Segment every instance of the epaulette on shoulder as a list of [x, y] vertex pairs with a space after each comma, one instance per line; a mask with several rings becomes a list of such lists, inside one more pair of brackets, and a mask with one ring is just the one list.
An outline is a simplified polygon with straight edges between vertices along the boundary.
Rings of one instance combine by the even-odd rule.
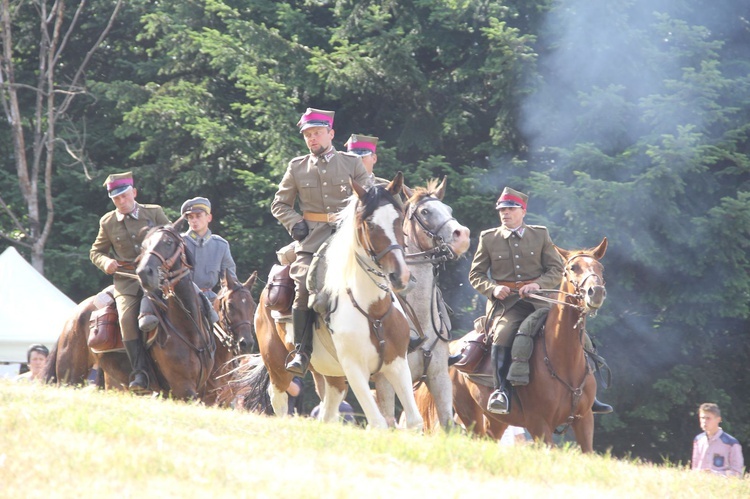
[[151, 210], [160, 209], [161, 207], [160, 205], [152, 204], [140, 204], [141, 207], [145, 209]]
[[723, 432], [720, 437], [720, 439], [724, 444], [731, 445], [739, 444], [739, 442], [737, 439], [730, 435], [725, 432]]
[[527, 224], [527, 227], [530, 228], [537, 230], [541, 230], [548, 231], [547, 227], [546, 226], [538, 225], [531, 225]]
[[308, 159], [309, 154], [304, 155], [295, 157], [290, 160], [290, 165], [293, 163], [300, 163]]
[[355, 154], [348, 151], [336, 151], [338, 152], [342, 155], [353, 158], [358, 158], [359, 156]]
[[211, 237], [212, 239], [227, 245], [229, 245], [228, 241], [222, 237], [216, 234], [212, 234]]
[[480, 237], [485, 235], [494, 233], [498, 231], [498, 227], [493, 227], [495, 228], [490, 228], [485, 230], [480, 233]]
[[105, 223], [115, 216], [116, 212], [116, 210], [112, 210], [112, 211], [105, 213], [100, 219], [100, 223], [104, 224]]

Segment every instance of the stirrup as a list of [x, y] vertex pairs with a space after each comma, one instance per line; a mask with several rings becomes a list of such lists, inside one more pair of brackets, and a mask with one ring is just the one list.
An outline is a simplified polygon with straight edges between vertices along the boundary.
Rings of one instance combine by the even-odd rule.
[[[140, 370], [132, 372], [130, 376], [131, 380], [128, 386], [128, 390], [139, 395], [150, 393], [149, 386], [149, 377], [146, 371]], [[143, 380], [138, 381], [142, 375]], [[145, 381], [145, 385], [143, 384]]]
[[285, 363], [285, 369], [289, 372], [298, 376], [302, 377], [306, 374], [310, 360], [308, 354], [300, 349], [298, 349], [289, 353], [287, 360], [291, 354], [293, 357]]
[[500, 389], [496, 389], [490, 396], [488, 400], [487, 411], [497, 414], [509, 414], [509, 400], [508, 396], [505, 392]]

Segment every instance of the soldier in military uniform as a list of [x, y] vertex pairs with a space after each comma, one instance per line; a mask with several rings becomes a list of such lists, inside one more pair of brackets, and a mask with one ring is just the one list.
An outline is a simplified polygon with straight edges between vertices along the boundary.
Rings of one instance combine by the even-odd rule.
[[[218, 315], [212, 305], [217, 296], [214, 290], [225, 270], [232, 276], [236, 278], [236, 266], [231, 254], [229, 244], [224, 238], [212, 233], [208, 226], [212, 219], [210, 200], [204, 197], [197, 197], [184, 202], [181, 208], [181, 213], [186, 219], [189, 225], [189, 230], [181, 235], [185, 241], [187, 255], [192, 266], [191, 277], [204, 304], [204, 309], [212, 324], [218, 321]], [[153, 308], [148, 298], [144, 297], [141, 307], [141, 315], [139, 319], [139, 326], [142, 331], [149, 332], [158, 326], [158, 319], [153, 313]]]
[[[313, 314], [308, 305], [309, 294], [306, 285], [306, 278], [313, 255], [335, 230], [333, 216], [345, 206], [351, 193], [350, 178], [362, 185], [369, 185], [369, 176], [360, 158], [352, 154], [337, 151], [332, 144], [334, 133], [333, 126], [334, 112], [308, 108], [297, 124], [304, 138], [309, 154], [291, 159], [271, 206], [272, 213], [297, 242], [295, 246], [296, 260], [291, 264], [290, 275], [296, 284], [292, 313], [295, 347], [294, 356], [286, 365], [287, 370], [300, 376], [305, 375], [312, 349]], [[300, 213], [295, 210], [295, 201], [299, 204]]]
[[114, 275], [114, 294], [124, 345], [132, 368], [130, 390], [143, 391], [149, 387], [145, 345], [141, 339], [138, 327], [139, 306], [142, 290], [135, 274], [125, 275], [125, 271], [134, 270], [134, 263], [141, 251], [141, 244], [146, 231], [141, 230], [170, 223], [161, 207], [157, 205], [142, 205], [136, 202], [137, 190], [134, 186], [132, 172], [109, 175], [104, 184], [116, 209], [100, 218], [98, 235], [90, 250], [90, 259], [97, 267], [107, 274]]
[[495, 390], [489, 398], [488, 411], [506, 415], [510, 410], [510, 399], [505, 377], [509, 367], [512, 341], [521, 323], [535, 310], [550, 305], [538, 300], [528, 299], [530, 294], [542, 288], [558, 288], [561, 282], [563, 271], [563, 260], [554, 247], [546, 227], [524, 224], [528, 196], [506, 186], [496, 204], [502, 225], [482, 232], [469, 274], [470, 283], [478, 292], [487, 297], [487, 324], [491, 323], [493, 319], [489, 314], [501, 315], [499, 327], [495, 328], [491, 353], [495, 379]]
[[[491, 354], [494, 371], [494, 390], [488, 401], [488, 411], [499, 414], [507, 414], [510, 410], [510, 400], [506, 377], [510, 366], [512, 342], [523, 320], [537, 309], [550, 307], [548, 303], [530, 298], [531, 294], [540, 289], [556, 289], [561, 285], [564, 263], [552, 242], [546, 227], [524, 224], [529, 196], [506, 186], [496, 204], [503, 225], [482, 232], [469, 274], [470, 283], [478, 292], [487, 297], [487, 324], [491, 324], [494, 316], [500, 316], [494, 332]], [[595, 413], [612, 413], [612, 407], [595, 400], [592, 408]]]

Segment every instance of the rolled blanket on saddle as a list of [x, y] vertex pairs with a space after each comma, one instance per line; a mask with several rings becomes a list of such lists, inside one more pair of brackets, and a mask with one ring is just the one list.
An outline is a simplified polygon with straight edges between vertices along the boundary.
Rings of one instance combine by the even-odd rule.
[[528, 385], [530, 377], [530, 371], [529, 360], [533, 352], [534, 338], [544, 325], [549, 311], [546, 307], [535, 311], [525, 319], [515, 337], [512, 346], [511, 352], [512, 362], [506, 379], [514, 386]]

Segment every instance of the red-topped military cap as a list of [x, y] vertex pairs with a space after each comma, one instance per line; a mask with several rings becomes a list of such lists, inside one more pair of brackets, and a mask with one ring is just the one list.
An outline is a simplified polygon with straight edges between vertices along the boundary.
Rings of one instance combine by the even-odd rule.
[[133, 188], [134, 183], [133, 181], [132, 172], [126, 172], [124, 173], [112, 174], [108, 176], [103, 185], [106, 187], [109, 197], [112, 198], [124, 193]]
[[496, 205], [496, 209], [518, 207], [525, 209], [527, 209], [528, 196], [521, 192], [508, 187], [505, 187], [497, 201]]
[[346, 143], [347, 151], [361, 157], [376, 153], [376, 147], [379, 139], [377, 137], [358, 134], [352, 134]]
[[322, 126], [331, 129], [333, 126], [334, 116], [335, 112], [311, 108], [307, 108], [306, 112], [302, 116], [297, 124], [300, 128], [300, 132], [312, 127]]

